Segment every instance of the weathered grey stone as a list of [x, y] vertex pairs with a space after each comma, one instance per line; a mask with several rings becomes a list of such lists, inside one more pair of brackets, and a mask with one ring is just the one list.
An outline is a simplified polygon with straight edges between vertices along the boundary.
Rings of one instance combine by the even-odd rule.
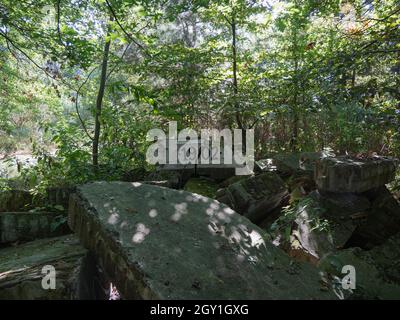
[[[370, 249], [385, 242], [390, 237], [400, 232], [400, 205], [385, 186], [371, 192], [361, 194], [316, 192], [311, 193], [306, 199], [312, 200], [312, 204], [306, 207], [302, 207], [300, 202], [296, 215], [305, 219], [296, 220], [297, 231], [296, 238], [300, 245], [298, 248], [301, 252], [300, 258], [305, 253], [310, 253], [315, 262], [328, 252], [338, 249], [357, 246], [366, 249]], [[310, 210], [318, 215], [314, 218], [327, 221], [329, 225], [329, 232], [319, 233], [310, 226]]]
[[324, 156], [324, 152], [295, 152], [297, 153], [279, 154], [272, 157], [272, 165], [275, 166], [276, 170], [282, 174], [291, 175], [299, 171], [312, 175], [313, 174], [316, 162], [322, 157]]
[[232, 206], [231, 200], [227, 194], [225, 189], [220, 189], [219, 188], [218, 193], [216, 196], [216, 200], [228, 206]]
[[6, 243], [18, 241], [29, 241], [42, 238], [54, 237], [66, 234], [71, 232], [67, 224], [66, 215], [61, 213], [47, 212], [0, 212], [0, 243]]
[[315, 178], [317, 186], [319, 190], [334, 192], [350, 192], [361, 193], [371, 189], [379, 187], [388, 183], [394, 179], [397, 163], [396, 159], [385, 157], [378, 157], [366, 159], [356, 159], [345, 156], [324, 158], [317, 162], [315, 173]]
[[23, 190], [7, 190], [5, 191], [0, 191], [0, 212], [21, 211], [27, 211], [33, 208], [33, 196], [30, 192]]
[[141, 183], [147, 184], [154, 185], [162, 187], [164, 187], [176, 189], [178, 188], [178, 184], [174, 184], [176, 183], [169, 181], [171, 180], [164, 180], [160, 181], [138, 181]]
[[59, 188], [50, 188], [46, 190], [46, 194], [43, 196], [35, 196], [30, 192], [26, 190], [12, 189], [8, 190], [0, 191], [0, 212], [17, 212], [28, 211], [35, 208], [39, 207], [52, 206], [62, 206], [66, 210], [68, 205], [70, 193], [75, 189], [72, 187], [61, 187]]
[[[352, 248], [329, 254], [320, 261], [319, 267], [335, 277], [339, 280], [343, 278], [342, 268], [347, 265], [355, 267], [355, 289], [347, 293], [347, 298], [370, 299], [400, 299], [400, 234], [389, 239], [382, 245], [368, 251], [365, 251], [358, 248]], [[338, 287], [342, 286], [339, 281]]]
[[356, 217], [366, 214], [370, 207], [370, 203], [367, 198], [361, 195], [349, 194], [326, 194], [322, 195], [315, 191], [299, 201], [293, 210], [294, 214], [290, 238], [289, 242], [282, 242], [282, 246], [289, 255], [301, 261], [307, 261], [315, 264], [324, 256], [339, 249], [344, 248], [353, 236], [358, 224]]
[[73, 187], [61, 187], [55, 188], [49, 188], [47, 191], [47, 204], [52, 206], [59, 205], [57, 206], [61, 206], [66, 210], [67, 210], [69, 201], [69, 197], [71, 193], [73, 193], [75, 188]]
[[[4, 248], [0, 250], [0, 299], [74, 299], [79, 298], [78, 289], [79, 285], [81, 260], [87, 251], [80, 245], [78, 239], [73, 235], [68, 235], [63, 237], [44, 239], [31, 242], [15, 247]], [[55, 267], [56, 273], [56, 289], [52, 290], [46, 290], [42, 288], [42, 281], [43, 277], [42, 268], [47, 265], [51, 265]]]
[[178, 164], [167, 164], [160, 166], [160, 170], [163, 171], [177, 172], [184, 177], [185, 182], [190, 178], [194, 176], [201, 176], [213, 178], [214, 180], [219, 182], [229, 178], [235, 175], [236, 165], [214, 164], [190, 164], [186, 165]]
[[313, 191], [317, 189], [316, 188], [315, 182], [312, 176], [308, 174], [304, 174], [304, 172], [302, 171], [297, 171], [291, 176], [287, 179], [285, 179], [285, 182], [291, 194], [291, 201], [293, 201], [304, 196]]
[[350, 241], [355, 245], [367, 249], [369, 249], [377, 245], [383, 244], [388, 238], [400, 232], [400, 205], [387, 188], [384, 186], [366, 193], [363, 195], [369, 197], [371, 204], [370, 208], [366, 212], [365, 219], [361, 220], [356, 229]]
[[245, 216], [253, 222], [256, 223], [260, 222], [266, 218], [271, 211], [284, 203], [288, 196], [288, 192], [282, 179], [275, 172], [266, 172], [262, 174], [244, 179], [232, 184], [226, 189], [225, 193], [226, 194], [217, 199], [229, 200], [226, 203], [237, 212]]
[[69, 222], [71, 227], [78, 235], [82, 243], [94, 253], [125, 299], [297, 299], [336, 298], [330, 290], [322, 290], [318, 270], [307, 264], [292, 263], [287, 255], [264, 239], [265, 235], [263, 231], [229, 208], [214, 200], [191, 193], [137, 183], [111, 182], [97, 182], [78, 187], [76, 195], [72, 195], [70, 201]]
[[171, 168], [171, 169], [162, 170], [158, 170], [151, 173], [146, 177], [145, 181], [138, 181], [143, 183], [162, 186], [170, 188], [177, 189], [182, 188], [186, 182], [193, 174], [191, 169], [185, 170], [176, 170]]
[[327, 215], [332, 216], [347, 217], [354, 214], [359, 213], [365, 212], [371, 207], [371, 203], [368, 197], [362, 194], [348, 193], [337, 193], [317, 191], [315, 194], [323, 207], [326, 207]]

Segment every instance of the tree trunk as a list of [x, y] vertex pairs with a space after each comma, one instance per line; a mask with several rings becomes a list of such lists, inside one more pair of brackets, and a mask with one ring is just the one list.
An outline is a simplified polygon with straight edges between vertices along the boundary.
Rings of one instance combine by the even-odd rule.
[[[102, 69], [101, 68], [100, 84], [96, 102], [95, 119], [95, 128], [92, 149], [92, 162], [96, 172], [98, 169], [99, 145], [101, 127], [100, 120], [102, 109], [102, 105], [105, 89], [107, 75], [108, 59], [110, 48], [111, 40], [108, 38], [105, 43], [103, 54]], [[109, 30], [107, 33], [107, 38], [109, 35]], [[114, 20], [111, 17], [110, 21]]]
[[297, 30], [294, 30], [293, 47], [294, 69], [294, 77], [293, 81], [294, 89], [293, 97], [292, 114], [292, 131], [290, 143], [290, 147], [292, 152], [296, 152], [298, 148], [298, 131], [299, 121], [298, 106], [299, 84], [298, 77], [299, 79], [299, 58], [297, 52], [298, 48], [297, 47]]
[[235, 115], [237, 124], [239, 129], [243, 129], [243, 124], [241, 120], [240, 113], [240, 106], [238, 100], [238, 89], [237, 68], [237, 58], [236, 37], [236, 21], [235, 17], [232, 17], [231, 25], [232, 37], [232, 46], [233, 78], [233, 85], [234, 99]]

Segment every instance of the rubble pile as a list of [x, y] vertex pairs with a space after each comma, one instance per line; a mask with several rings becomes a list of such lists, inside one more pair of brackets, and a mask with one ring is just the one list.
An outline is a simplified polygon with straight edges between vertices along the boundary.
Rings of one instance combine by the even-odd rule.
[[[387, 299], [400, 298], [400, 205], [386, 185], [394, 179], [398, 161], [388, 157], [361, 158], [328, 154], [324, 152], [306, 152], [279, 155], [256, 161], [255, 173], [249, 176], [234, 176], [234, 167], [219, 167], [214, 165], [165, 167], [149, 175], [141, 175], [141, 182], [96, 182], [70, 189], [50, 189], [46, 199], [37, 199], [27, 192], [14, 190], [0, 193], [0, 299], [169, 299]], [[57, 268], [58, 290], [42, 290], [43, 268], [46, 264]], [[350, 289], [342, 287], [343, 270], [349, 267], [356, 269], [357, 283]]]

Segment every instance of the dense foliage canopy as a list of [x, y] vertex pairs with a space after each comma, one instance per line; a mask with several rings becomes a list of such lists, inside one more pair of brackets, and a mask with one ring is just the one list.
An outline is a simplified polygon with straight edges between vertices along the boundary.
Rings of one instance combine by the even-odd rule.
[[25, 173], [27, 178], [45, 185], [86, 181], [95, 178], [115, 179], [136, 168], [145, 169], [146, 133], [151, 128], [164, 127], [169, 120], [177, 120], [180, 127], [205, 128], [254, 128], [257, 158], [279, 152], [320, 150], [327, 147], [338, 153], [373, 153], [400, 156], [400, 2], [396, 0], [269, 0], [152, 0], [0, 0], [0, 156], [24, 149], [32, 150], [40, 159], [36, 170]]

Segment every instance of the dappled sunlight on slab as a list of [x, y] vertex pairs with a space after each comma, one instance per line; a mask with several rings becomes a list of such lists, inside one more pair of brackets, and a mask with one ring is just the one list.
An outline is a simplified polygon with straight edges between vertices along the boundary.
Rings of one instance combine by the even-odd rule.
[[108, 219], [108, 223], [114, 225], [118, 223], [119, 219], [119, 213], [116, 207], [114, 207], [110, 210], [109, 211], [110, 215]]
[[145, 239], [146, 236], [150, 233], [150, 229], [145, 226], [146, 225], [142, 223], [138, 223], [136, 226], [136, 232], [132, 238], [132, 242], [137, 243], [142, 243]]
[[149, 212], [149, 216], [153, 218], [154, 218], [158, 215], [158, 211], [155, 209], [151, 209]]
[[[98, 182], [79, 187], [77, 195], [93, 203], [93, 208], [88, 209], [95, 214], [85, 215], [85, 209], [76, 211], [86, 223], [91, 224], [100, 238], [86, 236], [85, 229], [72, 226], [83, 235], [79, 237], [86, 243], [87, 247], [96, 252], [116, 280], [117, 285], [123, 295], [135, 297], [129, 287], [137, 287], [137, 276], [143, 279], [140, 295], [146, 298], [229, 298], [239, 299], [244, 295], [249, 298], [273, 298], [287, 296], [293, 283], [302, 288], [302, 295], [308, 296], [313, 292], [321, 293], [309, 289], [308, 282], [313, 281], [318, 284], [313, 270], [307, 271], [306, 281], [299, 282], [285, 271], [289, 266], [289, 257], [266, 241], [262, 230], [248, 220], [220, 202], [199, 195], [152, 185], [117, 182]], [[272, 276], [285, 278], [286, 285], [279, 287], [272, 282]], [[115, 197], [111, 207], [104, 208], [105, 194]], [[280, 265], [281, 269], [271, 266]], [[271, 273], [271, 277], [265, 277]], [[292, 292], [291, 296], [297, 295]]]

